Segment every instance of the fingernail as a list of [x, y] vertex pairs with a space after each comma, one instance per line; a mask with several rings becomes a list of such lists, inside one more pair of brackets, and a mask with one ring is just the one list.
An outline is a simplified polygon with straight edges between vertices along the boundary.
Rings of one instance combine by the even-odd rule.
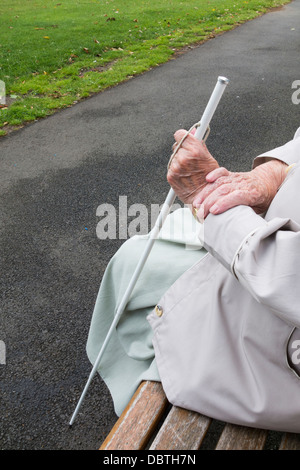
[[197, 218], [200, 223], [203, 223], [204, 221], [204, 206], [202, 205], [200, 205], [197, 211]]

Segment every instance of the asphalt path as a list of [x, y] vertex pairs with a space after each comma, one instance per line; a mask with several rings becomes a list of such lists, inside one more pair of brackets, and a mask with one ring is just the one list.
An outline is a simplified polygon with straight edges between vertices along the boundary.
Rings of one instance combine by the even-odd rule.
[[0, 364], [1, 410], [0, 449], [5, 450], [72, 450], [97, 449], [116, 420], [110, 395], [105, 385], [97, 375], [94, 379], [74, 424], [70, 429], [68, 424], [91, 369], [85, 350], [86, 341], [94, 303], [105, 267], [124, 239], [100, 240], [95, 231], [98, 223], [97, 207], [108, 202], [118, 208], [119, 196], [126, 196], [128, 207], [135, 203], [143, 204], [150, 210], [152, 204], [162, 204], [169, 189], [166, 179], [166, 169], [175, 130], [189, 127], [199, 120], [219, 75], [227, 76], [230, 81], [212, 121], [208, 147], [221, 164], [232, 170], [249, 170], [254, 155], [282, 144], [291, 139], [299, 123], [300, 104], [292, 103], [293, 83], [300, 78], [299, 58], [300, 46], [300, 1], [296, 0], [281, 9], [275, 10], [191, 49], [165, 64], [137, 77], [0, 139], [1, 242], [1, 298], [0, 339], [6, 346], [6, 364]]

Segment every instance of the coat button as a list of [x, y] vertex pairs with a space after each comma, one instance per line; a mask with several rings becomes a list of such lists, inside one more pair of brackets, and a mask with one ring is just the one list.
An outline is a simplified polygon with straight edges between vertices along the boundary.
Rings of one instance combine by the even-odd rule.
[[155, 310], [156, 315], [159, 317], [161, 317], [163, 313], [163, 310], [161, 306], [160, 305], [156, 305]]

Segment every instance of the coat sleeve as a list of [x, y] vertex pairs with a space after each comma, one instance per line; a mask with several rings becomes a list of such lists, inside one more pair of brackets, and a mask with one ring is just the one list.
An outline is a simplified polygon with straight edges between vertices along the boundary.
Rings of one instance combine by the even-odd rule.
[[203, 225], [200, 237], [204, 247], [227, 268], [258, 302], [263, 304], [275, 314], [288, 323], [300, 327], [299, 287], [300, 283], [300, 226], [292, 220], [277, 217], [267, 221], [258, 215], [250, 208], [246, 206], [238, 206], [222, 214], [216, 215], [209, 214]]
[[296, 132], [293, 139], [285, 144], [272, 150], [266, 152], [256, 157], [253, 162], [253, 168], [271, 159], [278, 159], [284, 162], [288, 165], [299, 162], [300, 160], [300, 126]]
[[[244, 206], [235, 207], [219, 215], [209, 214], [200, 229], [199, 237], [204, 247], [229, 270], [257, 301], [263, 304], [280, 318], [294, 326], [300, 327], [300, 308], [299, 304], [300, 292], [300, 211], [298, 211], [296, 198], [292, 199], [292, 204], [296, 204], [293, 213], [297, 215], [292, 217], [282, 215], [285, 211], [281, 209], [279, 217], [275, 209], [271, 218], [264, 218], [254, 212], [250, 207]], [[272, 158], [279, 158], [289, 164], [300, 162], [300, 134], [294, 140], [285, 145], [266, 154]], [[276, 197], [281, 208], [291, 203], [278, 193]], [[299, 177], [292, 176], [295, 180], [293, 194], [299, 186]], [[300, 175], [300, 169], [297, 164], [297, 175]], [[289, 186], [284, 189], [291, 195]]]

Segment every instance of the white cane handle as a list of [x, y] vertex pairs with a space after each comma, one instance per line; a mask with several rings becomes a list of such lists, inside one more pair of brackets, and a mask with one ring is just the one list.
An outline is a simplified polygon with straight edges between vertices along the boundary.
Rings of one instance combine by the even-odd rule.
[[200, 121], [196, 123], [189, 129], [176, 146], [173, 153], [170, 158], [168, 164], [168, 170], [174, 157], [184, 141], [192, 131], [196, 128], [195, 136], [198, 140], [203, 141], [201, 140], [206, 139], [210, 131], [209, 125], [212, 118], [220, 100], [225, 89], [229, 81], [226, 77], [219, 76], [216, 84], [209, 101], [206, 107], [202, 117]]
[[208, 127], [221, 98], [224, 91], [229, 81], [226, 77], [219, 76], [216, 84], [209, 101], [206, 107], [200, 122], [200, 126], [196, 130], [195, 136], [198, 140], [202, 140]]

